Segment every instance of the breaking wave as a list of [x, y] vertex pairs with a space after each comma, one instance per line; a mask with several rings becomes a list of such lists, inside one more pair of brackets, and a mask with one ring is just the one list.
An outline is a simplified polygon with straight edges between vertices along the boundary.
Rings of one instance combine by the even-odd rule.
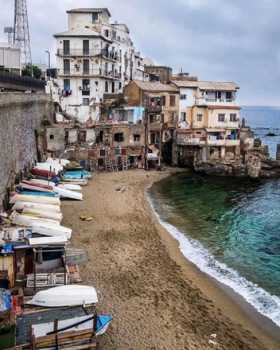
[[243, 277], [236, 271], [228, 267], [227, 265], [216, 260], [202, 244], [198, 241], [186, 236], [183, 232], [179, 231], [176, 227], [163, 220], [162, 219], [156, 210], [151, 197], [147, 192], [147, 198], [159, 222], [171, 235], [175, 239], [179, 242], [179, 247], [183, 255], [203, 272], [209, 275], [221, 283], [229, 287], [242, 297], [261, 314], [272, 320], [276, 325], [280, 327], [280, 298], [270, 294], [262, 288]]

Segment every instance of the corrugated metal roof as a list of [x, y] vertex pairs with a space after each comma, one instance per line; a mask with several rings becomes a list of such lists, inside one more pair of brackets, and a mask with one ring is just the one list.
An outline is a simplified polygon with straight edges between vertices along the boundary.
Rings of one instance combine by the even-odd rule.
[[132, 82], [136, 83], [139, 88], [146, 91], [153, 92], [178, 92], [178, 89], [174, 86], [167, 84], [163, 84], [159, 82], [150, 82], [135, 80]]
[[109, 8], [75, 8], [77, 9], [72, 9], [67, 11], [67, 13], [94, 13], [99, 12], [97, 13], [107, 12], [108, 16], [111, 17], [111, 14], [109, 10], [107, 9]]
[[194, 88], [199, 87], [201, 91], [202, 90], [223, 91], [234, 91], [238, 89], [239, 89], [239, 87], [236, 83], [232, 82], [225, 82], [205, 81], [201, 81], [181, 80], [174, 80], [171, 82], [177, 86], [177, 87], [188, 88]]

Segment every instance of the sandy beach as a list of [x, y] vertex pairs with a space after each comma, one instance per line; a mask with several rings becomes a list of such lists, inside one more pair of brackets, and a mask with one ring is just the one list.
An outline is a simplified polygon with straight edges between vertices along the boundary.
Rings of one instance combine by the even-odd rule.
[[[280, 346], [272, 336], [266, 332], [243, 311], [241, 307], [210, 279], [185, 259], [178, 248], [178, 244], [158, 222], [145, 196], [145, 190], [155, 182], [171, 174], [175, 169], [162, 172], [146, 172], [138, 170], [129, 172], [96, 174], [84, 191], [84, 202], [63, 202], [64, 224], [73, 228], [72, 245], [88, 250], [89, 263], [80, 269], [84, 284], [92, 285], [97, 289], [100, 301], [97, 309], [103, 313], [111, 313], [114, 319], [107, 334], [100, 339], [100, 348], [108, 350], [175, 349], [210, 349], [279, 350]], [[80, 215], [93, 217], [92, 222], [80, 221]], [[211, 335], [216, 333], [215, 344], [208, 343]]]

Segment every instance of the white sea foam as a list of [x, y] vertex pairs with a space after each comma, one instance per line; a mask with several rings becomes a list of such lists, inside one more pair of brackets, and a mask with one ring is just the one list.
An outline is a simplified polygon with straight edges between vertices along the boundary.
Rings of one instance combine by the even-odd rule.
[[230, 268], [225, 264], [218, 261], [208, 252], [199, 241], [190, 238], [180, 231], [174, 226], [161, 219], [160, 215], [156, 211], [151, 198], [148, 194], [147, 196], [150, 204], [161, 225], [179, 242], [179, 246], [182, 253], [185, 257], [199, 268], [203, 272], [209, 275], [225, 285], [233, 289], [236, 293], [240, 295], [261, 314], [272, 320], [276, 325], [280, 327], [280, 298], [276, 296], [271, 295], [262, 288], [243, 277], [235, 270]]

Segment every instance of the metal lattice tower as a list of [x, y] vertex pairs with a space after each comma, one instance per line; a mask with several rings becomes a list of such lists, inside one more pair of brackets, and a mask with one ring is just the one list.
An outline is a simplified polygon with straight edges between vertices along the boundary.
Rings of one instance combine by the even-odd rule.
[[13, 41], [15, 46], [21, 48], [21, 61], [22, 65], [30, 64], [32, 63], [31, 52], [30, 38], [28, 18], [27, 5], [27, 0], [15, 0], [14, 15], [14, 34]]

